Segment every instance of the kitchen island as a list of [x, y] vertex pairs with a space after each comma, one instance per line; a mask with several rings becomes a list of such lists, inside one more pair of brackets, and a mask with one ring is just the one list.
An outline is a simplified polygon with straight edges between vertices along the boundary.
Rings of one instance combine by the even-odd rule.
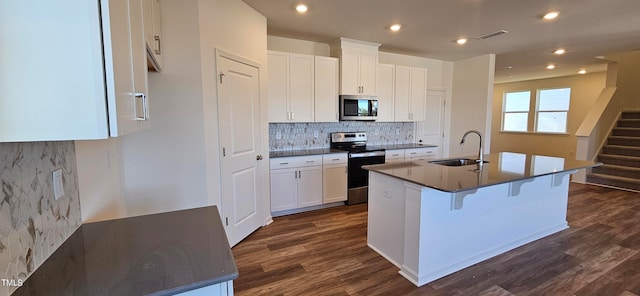
[[[367, 244], [385, 258], [400, 268], [400, 274], [416, 285], [420, 286], [477, 263], [538, 239], [568, 228], [566, 216], [568, 198], [569, 176], [578, 170], [599, 165], [593, 162], [537, 155], [503, 152], [490, 154], [483, 165], [476, 164], [451, 166], [422, 161], [365, 166], [370, 173]], [[444, 162], [451, 165], [457, 162]]]
[[16, 296], [27, 295], [175, 295], [233, 295], [232, 281], [238, 277], [238, 271], [216, 206], [198, 208], [84, 224], [71, 235], [12, 295]]

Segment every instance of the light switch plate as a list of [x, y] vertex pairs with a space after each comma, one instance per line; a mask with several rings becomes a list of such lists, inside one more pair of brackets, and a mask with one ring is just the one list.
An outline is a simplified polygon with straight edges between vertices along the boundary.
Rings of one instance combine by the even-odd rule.
[[62, 174], [62, 169], [55, 169], [52, 174], [54, 195], [55, 200], [57, 200], [65, 196], [63, 179]]

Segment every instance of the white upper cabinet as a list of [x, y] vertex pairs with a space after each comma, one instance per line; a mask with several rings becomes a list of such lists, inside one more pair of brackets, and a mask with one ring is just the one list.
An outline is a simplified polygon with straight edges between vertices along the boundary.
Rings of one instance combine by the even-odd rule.
[[378, 107], [378, 116], [376, 121], [381, 122], [394, 122], [394, 89], [395, 69], [395, 65], [383, 64], [379, 64], [377, 73]]
[[331, 55], [340, 58], [340, 94], [351, 95], [370, 95], [375, 96], [377, 93], [377, 82], [378, 48], [380, 44], [361, 41], [344, 38], [343, 37], [331, 44]]
[[149, 69], [159, 72], [162, 70], [162, 45], [161, 40], [162, 36], [160, 23], [160, 7], [159, 0], [143, 0], [143, 12], [145, 49], [147, 53], [147, 62]]
[[397, 65], [395, 68], [394, 112], [395, 121], [399, 122], [416, 121], [423, 121], [425, 117], [425, 106], [427, 82], [427, 70], [422, 68], [401, 66]]
[[314, 121], [314, 56], [308, 55], [269, 51], [268, 56], [268, 76], [269, 122], [310, 122]]
[[316, 122], [337, 122], [339, 118], [338, 108], [339, 82], [339, 61], [337, 58], [327, 57], [315, 56], [315, 89], [314, 93], [315, 109], [315, 115], [314, 117]]
[[1, 35], [2, 52], [0, 59], [0, 142], [101, 139], [137, 131], [148, 127], [147, 83], [142, 18], [142, 0], [118, 1], [95, 1], [73, 0], [65, 1], [65, 5], [42, 0], [24, 0], [20, 1], [1, 1], [0, 6], [0, 27], [7, 28]]

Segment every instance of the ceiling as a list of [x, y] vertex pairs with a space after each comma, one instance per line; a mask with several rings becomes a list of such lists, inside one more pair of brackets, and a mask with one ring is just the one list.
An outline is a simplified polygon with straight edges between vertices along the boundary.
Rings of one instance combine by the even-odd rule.
[[[327, 43], [341, 37], [381, 43], [380, 51], [413, 55], [442, 60], [453, 61], [491, 53], [496, 54], [495, 83], [571, 75], [575, 75], [582, 68], [589, 72], [604, 71], [608, 55], [640, 49], [640, 0], [395, 0], [242, 0], [267, 18], [267, 30], [270, 35]], [[473, 37], [505, 29], [509, 33], [482, 40]], [[551, 10], [560, 11], [559, 17], [551, 21], [542, 20], [541, 16]], [[296, 13], [295, 6], [300, 3], [306, 3], [310, 9], [304, 14]], [[395, 23], [403, 24], [400, 32], [390, 32], [389, 26]], [[466, 37], [470, 40], [462, 47], [453, 41], [461, 37]], [[559, 56], [552, 53], [558, 48], [565, 48], [566, 54]], [[550, 71], [544, 67], [552, 62], [557, 67]]]

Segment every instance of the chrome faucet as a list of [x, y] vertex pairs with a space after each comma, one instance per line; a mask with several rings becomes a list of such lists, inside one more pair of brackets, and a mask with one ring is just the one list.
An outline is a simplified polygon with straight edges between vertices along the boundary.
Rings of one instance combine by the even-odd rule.
[[483, 152], [482, 135], [479, 131], [475, 130], [468, 130], [463, 136], [460, 142], [460, 145], [464, 145], [465, 141], [467, 135], [473, 133], [477, 134], [479, 137], [479, 145], [478, 158], [476, 161], [480, 167], [481, 166], [482, 166], [484, 162], [483, 159]]

